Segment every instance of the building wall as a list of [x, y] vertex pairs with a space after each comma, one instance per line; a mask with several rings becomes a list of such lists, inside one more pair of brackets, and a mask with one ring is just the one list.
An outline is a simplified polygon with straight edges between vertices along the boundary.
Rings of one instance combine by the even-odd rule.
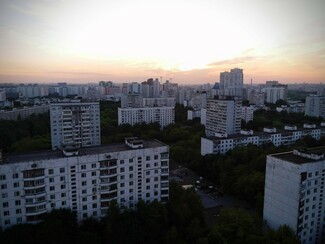
[[241, 102], [239, 99], [231, 100], [222, 100], [212, 99], [207, 101], [206, 124], [206, 136], [214, 136], [215, 133], [227, 133], [228, 135], [235, 134], [240, 132], [241, 122]]
[[325, 118], [325, 96], [317, 96], [313, 95], [315, 96], [308, 96], [306, 97], [305, 110], [305, 115], [315, 117], [321, 117]]
[[270, 154], [267, 158], [265, 184], [264, 209], [263, 213], [264, 219], [271, 228], [277, 228], [281, 225], [288, 225], [295, 232], [302, 243], [322, 243], [324, 218], [325, 202], [323, 199], [323, 192], [325, 173], [325, 162], [324, 158], [319, 160], [306, 160], [305, 163], [300, 163], [295, 159], [291, 160], [279, 158]]
[[0, 112], [0, 120], [16, 120], [20, 117], [21, 119], [25, 119], [29, 117], [33, 114], [38, 114], [45, 113], [49, 111], [49, 105], [44, 105], [40, 106], [36, 106], [19, 109], [14, 109], [10, 111], [4, 111]]
[[166, 126], [175, 122], [175, 112], [174, 107], [143, 107], [141, 108], [118, 108], [118, 123], [119, 125], [123, 124], [127, 124], [134, 125], [140, 123], [153, 123], [158, 122], [162, 128]]
[[111, 201], [116, 201], [121, 208], [132, 208], [140, 199], [146, 202], [159, 201], [167, 201], [169, 194], [169, 186], [168, 182], [169, 166], [168, 146], [160, 143], [162, 145], [137, 149], [125, 149], [121, 151], [115, 151], [110, 148], [105, 152], [88, 154], [84, 153], [80, 156], [45, 158], [38, 160], [23, 160], [19, 162], [4, 163], [0, 164], [0, 204], [1, 208], [0, 215], [0, 228], [6, 228], [21, 223], [33, 223], [39, 220], [41, 215], [54, 209], [69, 208], [77, 212], [78, 220], [91, 216], [96, 217], [104, 217]]
[[73, 145], [85, 147], [89, 146], [100, 145], [101, 141], [100, 136], [100, 111], [98, 102], [88, 103], [73, 102], [71, 103], [61, 103], [51, 104], [50, 107], [51, 132], [52, 150], [59, 149], [67, 145]]

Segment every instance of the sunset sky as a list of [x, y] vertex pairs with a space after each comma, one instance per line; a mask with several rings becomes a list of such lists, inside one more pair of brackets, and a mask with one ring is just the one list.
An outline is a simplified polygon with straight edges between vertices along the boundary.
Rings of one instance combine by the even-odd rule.
[[124, 82], [141, 81], [151, 77], [173, 78], [173, 82], [181, 84], [196, 84], [219, 81], [219, 72], [236, 67], [244, 69], [244, 82], [263, 83], [267, 80], [277, 80], [283, 83], [302, 82], [318, 83], [325, 81], [325, 0], [319, 0], [149, 0], [0, 0], [0, 82], [92, 82], [102, 80], [111, 80], [115, 82]]

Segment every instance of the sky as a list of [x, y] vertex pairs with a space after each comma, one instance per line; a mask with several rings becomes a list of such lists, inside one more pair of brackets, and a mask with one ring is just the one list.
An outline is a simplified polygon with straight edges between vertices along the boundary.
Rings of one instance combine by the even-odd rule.
[[312, 83], [325, 82], [325, 0], [163, 0], [0, 0], [0, 83], [11, 82], [91, 82], [103, 80], [110, 80], [116, 82], [140, 82], [152, 77], [160, 77], [164, 80], [169, 79], [180, 84], [197, 84], [218, 82], [220, 73], [236, 67], [244, 69], [244, 83], [263, 83], [268, 80], [277, 80], [283, 83], [303, 82]]

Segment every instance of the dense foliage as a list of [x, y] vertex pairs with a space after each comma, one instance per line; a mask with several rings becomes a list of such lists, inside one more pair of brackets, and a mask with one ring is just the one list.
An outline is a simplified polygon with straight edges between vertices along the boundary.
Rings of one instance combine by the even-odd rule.
[[7, 120], [0, 120], [0, 148], [2, 148], [4, 152], [18, 152], [33, 151], [47, 149], [51, 149], [50, 132], [50, 124], [49, 113], [44, 113], [46, 114], [33, 115], [28, 118], [24, 120], [18, 119], [17, 121]]

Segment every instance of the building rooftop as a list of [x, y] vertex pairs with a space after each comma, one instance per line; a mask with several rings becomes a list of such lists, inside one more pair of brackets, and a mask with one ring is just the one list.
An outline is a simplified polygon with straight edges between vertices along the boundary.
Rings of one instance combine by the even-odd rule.
[[[324, 146], [322, 147], [321, 147], [306, 149], [301, 150], [297, 149], [293, 151], [289, 152], [274, 154], [270, 155], [270, 156], [293, 163], [298, 164], [312, 163], [325, 160], [324, 156], [325, 154], [325, 146]], [[315, 156], [317, 157], [312, 157]]]
[[[32, 161], [52, 159], [65, 157], [62, 151], [54, 151], [49, 150], [45, 151], [41, 151], [33, 152], [18, 154], [12, 154], [4, 155], [1, 164], [7, 164], [23, 162]], [[79, 148], [78, 152], [79, 152], [78, 156], [89, 155], [99, 154], [103, 153], [107, 153], [123, 151], [136, 150], [128, 146], [124, 143], [114, 144], [96, 146], [83, 148]], [[140, 149], [153, 148], [167, 146], [166, 144], [157, 140], [147, 140], [143, 142], [143, 147]]]

